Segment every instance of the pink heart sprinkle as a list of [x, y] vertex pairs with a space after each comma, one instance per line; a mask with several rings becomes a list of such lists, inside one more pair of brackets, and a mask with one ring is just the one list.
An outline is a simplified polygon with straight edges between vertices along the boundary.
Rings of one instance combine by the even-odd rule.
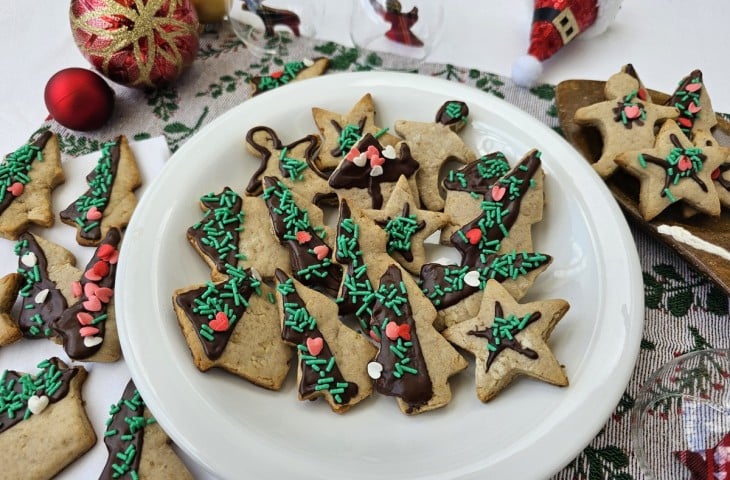
[[97, 289], [95, 295], [102, 303], [107, 304], [109, 303], [113, 295], [113, 290], [110, 288], [106, 287], [102, 287]]
[[496, 184], [492, 186], [491, 196], [494, 201], [501, 201], [504, 196], [506, 189], [504, 186], [496, 185]]
[[83, 337], [93, 336], [99, 333], [99, 329], [95, 327], [91, 326], [85, 326], [81, 328], [80, 327], [79, 334]]
[[209, 322], [209, 326], [216, 332], [221, 332], [226, 331], [229, 327], [230, 323], [229, 318], [224, 312], [219, 312], [215, 314], [215, 318]]
[[109, 274], [110, 270], [109, 264], [105, 261], [98, 261], [93, 265], [92, 269], [95, 273], [103, 278]]
[[638, 118], [641, 114], [641, 110], [639, 106], [635, 105], [630, 105], [632, 106], [628, 106], [624, 107], [624, 112], [627, 118], [632, 119]]
[[411, 339], [410, 330], [410, 325], [406, 324], [399, 325], [394, 322], [389, 322], [386, 326], [385, 335], [392, 341], [396, 341], [399, 337], [407, 341]]
[[680, 158], [677, 165], [678, 169], [683, 172], [688, 170], [692, 168], [692, 163], [690, 159], [686, 156], [682, 155]]
[[701, 107], [692, 102], [691, 101], [687, 108], [690, 113], [694, 114], [698, 113], [701, 109]]
[[322, 351], [324, 345], [322, 337], [316, 337], [314, 338], [306, 338], [306, 345], [308, 350], [311, 355], [316, 356]]
[[24, 190], [24, 185], [18, 181], [7, 187], [7, 191], [9, 191], [14, 197], [18, 197], [22, 194]]
[[83, 307], [88, 311], [93, 312], [98, 312], [102, 309], [102, 305], [100, 300], [96, 296], [88, 297], [88, 300], [82, 303]]
[[94, 271], [90, 269], [84, 273], [84, 277], [89, 280], [96, 282], [102, 279], [102, 277], [94, 272]]
[[370, 145], [367, 149], [366, 152], [368, 159], [377, 158], [375, 157], [380, 157], [380, 152], [374, 145]]
[[101, 219], [103, 215], [101, 211], [95, 206], [92, 206], [86, 213], [86, 219], [91, 221], [95, 221]]
[[358, 148], [356, 147], [352, 147], [349, 152], [345, 155], [345, 159], [349, 161], [353, 161], [356, 157], [360, 156], [360, 152]]
[[90, 325], [93, 321], [93, 316], [90, 314], [86, 312], [79, 312], [76, 317], [80, 324], [83, 325]]
[[696, 92], [702, 88], [702, 83], [697, 82], [699, 83], [690, 83], [685, 86], [685, 90], [689, 92]]
[[93, 282], [89, 282], [84, 285], [83, 289], [84, 295], [88, 298], [94, 296], [99, 288], [98, 284], [97, 284]]
[[330, 248], [325, 245], [318, 245], [313, 248], [313, 251], [316, 256], [318, 260], [323, 260], [329, 253], [329, 249]]
[[298, 243], [300, 244], [304, 244], [310, 241], [311, 239], [311, 234], [305, 231], [298, 231], [296, 234], [296, 238]]
[[71, 291], [73, 296], [77, 298], [81, 296], [83, 292], [83, 290], [80, 282], [79, 281], [75, 281], [71, 283]]

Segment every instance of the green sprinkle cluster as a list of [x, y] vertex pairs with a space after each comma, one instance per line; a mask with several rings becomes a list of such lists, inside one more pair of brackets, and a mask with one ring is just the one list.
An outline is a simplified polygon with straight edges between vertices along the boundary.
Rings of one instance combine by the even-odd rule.
[[[28, 268], [19, 262], [18, 273], [23, 277], [24, 282], [19, 292], [20, 296], [24, 298], [24, 310], [32, 310], [36, 308], [36, 303], [32, 301], [27, 301], [32, 295], [34, 289], [43, 279], [38, 262], [32, 268]], [[38, 336], [42, 333], [44, 336], [49, 337], [53, 335], [53, 331], [46, 323], [39, 312], [29, 317], [31, 324], [27, 331], [33, 336]], [[27, 239], [17, 241], [14, 247], [14, 254], [19, 257], [29, 248], [29, 243]]]
[[[379, 302], [394, 313], [397, 317], [401, 317], [403, 313], [401, 307], [408, 305], [407, 291], [404, 282], [402, 281], [397, 284], [381, 284], [377, 292], [377, 297]], [[393, 377], [400, 378], [406, 373], [414, 375], [418, 375], [418, 370], [410, 366], [411, 360], [411, 352], [413, 345], [413, 341], [407, 341], [399, 337], [394, 341], [390, 342], [389, 349], [394, 356], [398, 358], [394, 365]], [[392, 320], [385, 318], [381, 325], [377, 336], [382, 339], [382, 335], [386, 330], [387, 324]]]
[[[366, 331], [370, 330], [369, 319], [372, 314], [372, 306], [375, 299], [375, 291], [367, 275], [367, 266], [362, 260], [362, 252], [359, 246], [359, 226], [350, 218], [345, 218], [340, 222], [338, 235], [336, 239], [337, 247], [337, 257], [340, 262], [345, 262], [351, 265], [351, 269], [344, 272], [343, 286], [346, 293], [354, 305], [360, 304], [355, 313], [362, 329]], [[342, 298], [337, 298], [338, 302], [342, 302]]]
[[9, 371], [5, 370], [0, 377], [0, 430], [4, 425], [3, 419], [15, 420], [17, 415], [22, 415], [23, 421], [31, 417], [32, 413], [28, 407], [28, 400], [34, 395], [38, 396], [45, 395], [50, 399], [64, 383], [63, 374], [50, 360], [44, 360], [36, 366], [41, 370], [35, 377], [30, 374], [25, 374], [17, 378], [13, 377], [9, 378]]
[[352, 147], [355, 146], [358, 141], [362, 135], [361, 128], [357, 125], [352, 124], [348, 124], [341, 129], [340, 134], [338, 138], [338, 144], [340, 152], [346, 153], [349, 152]]
[[[661, 163], [666, 172], [667, 180], [667, 185], [662, 192], [672, 203], [678, 200], [672, 194], [669, 188], [670, 185], [677, 185], [682, 179], [692, 177], [702, 170], [706, 156], [702, 153], [702, 149], [696, 147], [688, 148], [674, 147]], [[691, 164], [683, 170], [679, 168], [679, 163], [683, 158], [688, 159]], [[638, 154], [638, 161], [643, 168], [646, 168], [647, 160], [643, 154]]]
[[394, 251], [405, 252], [410, 252], [411, 248], [411, 237], [419, 231], [423, 229], [425, 225], [417, 220], [416, 214], [410, 214], [406, 216], [402, 215], [389, 220], [383, 229], [388, 233], [387, 252], [390, 253]]
[[11, 195], [8, 188], [15, 183], [19, 182], [24, 185], [28, 184], [30, 181], [29, 173], [32, 168], [32, 163], [34, 160], [43, 161], [42, 151], [38, 146], [26, 144], [7, 156], [0, 164], [0, 202], [4, 201], [6, 195]]
[[465, 123], [467, 122], [467, 117], [461, 114], [461, 104], [457, 102], [449, 102], [446, 106], [445, 111], [446, 115], [453, 119], [458, 119]]
[[466, 168], [476, 168], [480, 178], [484, 180], [491, 180], [499, 178], [509, 172], [510, 168], [509, 164], [503, 153], [499, 152], [495, 152], [478, 158], [474, 164], [458, 169], [452, 169], [447, 172], [447, 181], [451, 183], [457, 182], [462, 189], [466, 189], [468, 186], [467, 178], [463, 171]]
[[262, 91], [270, 90], [286, 84], [295, 79], [298, 74], [303, 70], [307, 68], [303, 61], [293, 61], [285, 64], [282, 70], [280, 71], [281, 75], [274, 77], [276, 76], [269, 75], [260, 77], [258, 85], [258, 89]]
[[287, 155], [287, 147], [284, 147], [280, 152], [279, 158], [281, 167], [287, 172], [288, 176], [292, 181], [303, 180], [303, 172], [308, 168], [308, 164], [304, 161], [296, 159]]
[[492, 338], [486, 342], [486, 348], [491, 352], [496, 352], [503, 340], [513, 340], [515, 335], [521, 332], [528, 324], [533, 314], [528, 314], [521, 318], [513, 314], [509, 314], [506, 318], [496, 317], [491, 328]]
[[88, 181], [89, 189], [88, 193], [81, 195], [76, 201], [74, 205], [79, 214], [74, 220], [83, 231], [87, 232], [100, 226], [99, 220], [89, 221], [86, 218], [86, 214], [92, 207], [96, 207], [99, 211], [103, 211], [108, 202], [114, 180], [114, 172], [112, 171], [111, 152], [112, 148], [117, 147], [117, 142], [107, 142], [102, 145], [101, 152], [101, 157], [90, 176]]
[[[105, 432], [105, 437], [119, 436], [122, 441], [127, 442], [126, 448], [122, 451], [115, 453], [111, 464], [112, 478], [116, 479], [128, 475], [133, 480], [137, 480], [139, 477], [137, 472], [132, 468], [139, 452], [135, 446], [135, 442], [137, 442], [145, 427], [156, 422], [154, 418], [146, 418], [143, 416], [145, 404], [136, 388], [132, 397], [128, 399], [122, 398], [115, 404], [111, 405], [109, 412], [110, 416], [106, 422], [107, 428]], [[111, 428], [114, 416], [120, 413], [123, 407], [127, 408], [129, 413], [124, 418], [124, 422], [128, 427], [126, 431], [121, 431]]]
[[640, 103], [634, 101], [638, 93], [638, 90], [634, 90], [624, 97], [619, 114], [622, 123], [626, 125], [632, 120], [638, 120], [636, 119], [629, 119], [624, 112], [623, 108], [627, 107], [638, 106], [640, 109], [640, 115], [639, 119], [645, 122], [646, 118], [646, 111]]
[[[200, 240], [202, 244], [214, 250], [222, 259], [232, 252], [238, 252], [238, 242], [231, 231], [240, 232], [244, 230], [243, 224], [245, 219], [245, 214], [240, 207], [242, 201], [240, 196], [229, 188], [218, 195], [212, 193], [204, 196], [200, 200], [209, 208], [202, 220], [193, 226], [194, 230], [202, 231], [205, 235]], [[235, 258], [246, 259], [245, 255], [236, 253]]]
[[[675, 92], [672, 98], [676, 100], [674, 106], [680, 113], [677, 123], [685, 135], [690, 135], [694, 120], [699, 115], [699, 111], [694, 113], [689, 110], [689, 104], [694, 103], [696, 107], [701, 107], [700, 93], [701, 95], [701, 89], [693, 92], [683, 89]], [[699, 77], [695, 77], [689, 80], [688, 84], [701, 84], [702, 82]]]

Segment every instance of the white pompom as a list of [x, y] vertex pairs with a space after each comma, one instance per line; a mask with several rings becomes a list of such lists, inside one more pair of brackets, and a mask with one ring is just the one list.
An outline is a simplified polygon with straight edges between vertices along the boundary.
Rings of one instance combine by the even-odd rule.
[[524, 87], [532, 87], [536, 85], [542, 73], [543, 69], [542, 63], [535, 57], [530, 55], [525, 55], [520, 57], [513, 63], [512, 70], [512, 80], [518, 85]]

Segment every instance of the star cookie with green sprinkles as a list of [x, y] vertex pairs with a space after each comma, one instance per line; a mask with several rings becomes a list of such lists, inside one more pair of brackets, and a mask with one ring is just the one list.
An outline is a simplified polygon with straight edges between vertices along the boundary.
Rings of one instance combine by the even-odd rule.
[[372, 383], [366, 367], [375, 357], [377, 350], [368, 339], [343, 324], [338, 317], [338, 307], [332, 300], [318, 292], [306, 287], [281, 271], [276, 271], [277, 303], [281, 320], [281, 334], [283, 339], [296, 348], [298, 356], [297, 383], [299, 400], [308, 400], [323, 397], [335, 413], [343, 413], [372, 394]]
[[426, 258], [424, 240], [443, 227], [448, 223], [448, 214], [419, 209], [416, 201], [411, 192], [407, 179], [401, 176], [383, 208], [378, 210], [367, 209], [362, 212], [370, 218], [388, 234], [388, 239], [386, 251], [411, 273], [418, 274]]
[[88, 374], [82, 366], [69, 367], [56, 357], [41, 361], [37, 366], [38, 372], [33, 374], [9, 370], [0, 371], [0, 448], [5, 459], [2, 469], [2, 478], [17, 479], [23, 478], [42, 479], [51, 479], [96, 444], [96, 435], [85, 410], [82, 389]]
[[50, 131], [46, 131], [5, 157], [0, 163], [0, 237], [15, 240], [32, 225], [43, 227], [51, 227], [54, 223], [54, 215], [52, 209], [51, 192], [66, 179], [61, 164], [61, 158], [57, 136]]
[[478, 313], [475, 317], [449, 327], [441, 333], [449, 341], [473, 354], [476, 360], [475, 372], [477, 396], [483, 402], [489, 401], [521, 374], [558, 386], [568, 386], [568, 379], [563, 368], [552, 352], [547, 342], [553, 330], [569, 309], [569, 302], [559, 299], [520, 304], [495, 280], [489, 280]]
[[250, 78], [249, 83], [252, 89], [251, 97], [264, 92], [269, 91], [289, 83], [319, 76], [325, 73], [329, 66], [329, 59], [325, 57], [319, 57], [313, 59], [305, 58], [299, 61], [292, 61], [285, 64], [279, 69], [273, 71], [267, 75], [255, 76]]
[[675, 120], [684, 134], [689, 138], [694, 140], [694, 133], [698, 131], [710, 131], [717, 123], [717, 119], [712, 107], [710, 97], [704, 84], [701, 70], [696, 69], [681, 80], [671, 97], [666, 101], [664, 105], [676, 107], [680, 114]]
[[121, 135], [113, 141], [103, 143], [100, 151], [100, 155], [96, 165], [86, 178], [88, 189], [64, 210], [60, 212], [60, 217], [63, 222], [77, 229], [76, 240], [82, 246], [98, 246], [112, 228], [123, 228], [127, 225], [138, 201], [134, 192], [141, 184], [141, 176], [133, 153], [125, 136]]
[[259, 158], [261, 162], [260, 166], [251, 177], [246, 189], [246, 194], [250, 196], [259, 196], [263, 191], [263, 179], [268, 176], [276, 177], [293, 192], [316, 204], [336, 196], [333, 190], [327, 183], [327, 176], [321, 173], [313, 163], [320, 144], [319, 136], [309, 135], [285, 145], [271, 127], [257, 126], [248, 131], [246, 137], [246, 145], [249, 152]]
[[22, 333], [13, 315], [12, 310], [18, 296], [23, 279], [19, 273], [11, 273], [0, 278], [0, 346], [4, 346], [12, 343], [22, 338]]
[[625, 152], [617, 157], [616, 162], [631, 175], [639, 179], [641, 186], [639, 194], [639, 210], [643, 218], [648, 221], [654, 218], [667, 208], [680, 200], [697, 211], [714, 216], [721, 214], [721, 205], [712, 175], [727, 159], [727, 150], [716, 146], [708, 146], [691, 142], [682, 132], [679, 126], [674, 122], [665, 122], [658, 134], [654, 148]]
[[655, 126], [665, 120], [678, 118], [679, 112], [674, 106], [664, 106], [653, 103], [647, 94], [633, 68], [629, 72], [625, 66], [621, 71], [611, 76], [605, 84], [605, 96], [607, 100], [580, 108], [576, 111], [574, 119], [579, 125], [590, 125], [598, 128], [603, 140], [602, 156], [592, 166], [601, 177], [605, 178], [611, 175], [618, 167], [615, 160], [618, 155], [627, 151], [653, 147], [655, 140]]
[[318, 107], [312, 108], [312, 115], [322, 137], [322, 145], [316, 162], [318, 167], [324, 171], [330, 171], [336, 168], [350, 150], [364, 134], [371, 134], [384, 145], [395, 145], [399, 140], [396, 136], [389, 134], [387, 128], [378, 127], [375, 120], [376, 112], [375, 104], [372, 95], [368, 93], [363, 96], [351, 109], [347, 114], [341, 114]]
[[104, 443], [108, 452], [107, 460], [100, 476], [99, 480], [155, 478], [161, 477], [188, 480], [193, 478], [188, 469], [172, 448], [170, 439], [151, 414], [131, 379], [126, 386], [120, 400], [110, 406], [104, 437]]
[[408, 145], [414, 159], [419, 162], [420, 167], [416, 174], [416, 181], [419, 195], [422, 203], [428, 210], [441, 211], [444, 207], [444, 200], [439, 188], [439, 179], [442, 168], [448, 162], [457, 162], [463, 164], [468, 164], [475, 161], [478, 156], [465, 144], [457, 133], [466, 126], [469, 112], [468, 107], [464, 102], [451, 100], [444, 103], [438, 111], [434, 122], [423, 122], [407, 120], [399, 120], [394, 123], [394, 130], [401, 136]]
[[252, 271], [228, 266], [226, 280], [185, 287], [175, 291], [172, 300], [177, 319], [193, 358], [193, 362], [200, 371], [205, 372], [213, 368], [220, 368], [247, 380], [256, 385], [272, 390], [279, 390], [286, 378], [292, 356], [292, 349], [282, 341], [273, 290], [255, 277]]

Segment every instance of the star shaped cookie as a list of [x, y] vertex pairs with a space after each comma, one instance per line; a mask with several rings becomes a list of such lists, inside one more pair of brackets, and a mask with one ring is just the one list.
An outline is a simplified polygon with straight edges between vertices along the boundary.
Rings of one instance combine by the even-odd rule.
[[426, 258], [424, 242], [431, 234], [439, 230], [448, 223], [448, 214], [419, 209], [410, 189], [409, 184], [405, 177], [401, 176], [385, 205], [379, 210], [369, 209], [362, 211], [388, 233], [388, 241], [386, 251], [411, 273], [418, 274]]
[[11, 273], [0, 278], [0, 346], [5, 346], [18, 340], [22, 337], [22, 333], [12, 315], [11, 311], [14, 305], [22, 284], [22, 276], [18, 273]]
[[627, 73], [625, 66], [622, 71], [611, 76], [605, 84], [605, 95], [608, 100], [577, 109], [575, 116], [576, 123], [583, 125], [592, 125], [598, 128], [603, 139], [603, 148], [601, 157], [593, 166], [600, 176], [606, 178], [616, 170], [615, 158], [622, 152], [652, 147], [655, 141], [654, 130], [656, 124], [664, 120], [677, 118], [679, 113], [676, 108], [654, 104], [649, 97], [635, 74]]
[[616, 157], [616, 163], [640, 180], [639, 209], [645, 220], [651, 220], [672, 204], [680, 200], [698, 211], [715, 216], [720, 215], [721, 205], [711, 174], [727, 160], [726, 150], [716, 146], [707, 146], [693, 143], [683, 134], [676, 122], [665, 122], [657, 136], [654, 148], [625, 152]]
[[489, 280], [477, 316], [450, 327], [442, 332], [443, 336], [451, 342], [471, 352], [477, 358], [475, 371], [477, 396], [483, 403], [490, 400], [520, 375], [526, 375], [557, 386], [568, 386], [568, 380], [562, 367], [548, 346], [547, 341], [555, 327], [569, 309], [569, 304], [563, 300], [546, 300], [523, 304], [518, 304], [496, 280]]

